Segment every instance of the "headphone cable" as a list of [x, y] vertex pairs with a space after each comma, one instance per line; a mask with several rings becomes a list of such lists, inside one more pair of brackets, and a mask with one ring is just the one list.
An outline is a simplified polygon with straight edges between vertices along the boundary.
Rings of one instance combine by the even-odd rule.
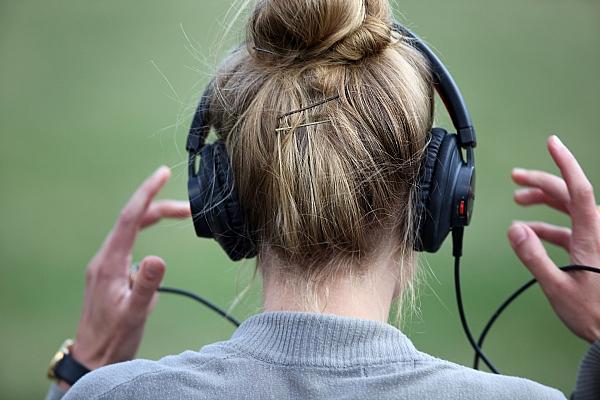
[[202, 297], [191, 292], [176, 288], [166, 287], [159, 287], [158, 292], [178, 295], [189, 298], [200, 303], [223, 317], [236, 327], [239, 327], [240, 322], [237, 320], [226, 311], [221, 308], [208, 300]]
[[[481, 349], [487, 336], [494, 324], [507, 307], [511, 304], [522, 294], [528, 289], [537, 283], [538, 283], [536, 279], [531, 279], [512, 294], [499, 306], [485, 326], [477, 342], [477, 347]], [[565, 272], [584, 271], [596, 273], [600, 273], [600, 268], [581, 265], [567, 265], [559, 268]], [[482, 356], [476, 350], [473, 365], [473, 369], [479, 369], [479, 363]]]
[[[459, 315], [463, 330], [469, 342], [475, 353], [473, 364], [473, 368], [478, 370], [480, 361], [483, 361], [494, 374], [501, 374], [495, 366], [482, 350], [484, 342], [495, 323], [503, 312], [522, 294], [528, 289], [537, 283], [537, 279], [532, 279], [520, 287], [505, 300], [497, 309], [489, 319], [476, 342], [469, 326], [463, 304], [461, 282], [460, 277], [461, 267], [460, 263], [462, 254], [462, 240], [464, 233], [464, 228], [456, 228], [452, 230], [453, 246], [454, 270], [455, 292]], [[240, 327], [240, 322], [226, 311], [207, 299], [188, 291], [176, 288], [166, 287], [160, 287], [157, 292], [177, 295], [189, 298], [203, 305], [223, 317], [236, 327]], [[581, 265], [567, 265], [559, 268], [565, 272], [586, 271], [600, 274], [600, 268]]]
[[[477, 356], [476, 363], [481, 358], [488, 367], [495, 373], [499, 373], [492, 363], [483, 352], [480, 347], [475, 341], [467, 322], [463, 306], [460, 279], [460, 255], [455, 255], [455, 290], [459, 313], [463, 329], [467, 337]], [[185, 290], [169, 287], [160, 287], [157, 292], [177, 295], [189, 298], [203, 305], [226, 319], [237, 328], [241, 323], [237, 320], [226, 311], [210, 301], [194, 293]], [[505, 303], [488, 324], [484, 333], [479, 342], [483, 343], [485, 336], [503, 309], [507, 307], [513, 299]], [[453, 233], [453, 240], [456, 248], [460, 254], [462, 238], [457, 237], [462, 235], [462, 229], [456, 229]], [[456, 247], [457, 243], [460, 247]]]
[[462, 327], [465, 334], [471, 346], [475, 352], [484, 362], [494, 374], [499, 374], [499, 372], [490, 360], [483, 352], [479, 345], [476, 343], [466, 318], [462, 297], [462, 293], [460, 275], [460, 263], [462, 255], [464, 227], [456, 227], [452, 229], [452, 252], [454, 259], [454, 272], [455, 292], [457, 305]]
[[455, 257], [454, 269], [455, 291], [457, 304], [462, 327], [465, 334], [470, 344], [479, 359], [480, 358], [485, 363], [494, 374], [501, 374], [498, 370], [487, 356], [483, 352], [480, 346], [476, 343], [467, 321], [463, 305], [460, 278], [460, 257]]

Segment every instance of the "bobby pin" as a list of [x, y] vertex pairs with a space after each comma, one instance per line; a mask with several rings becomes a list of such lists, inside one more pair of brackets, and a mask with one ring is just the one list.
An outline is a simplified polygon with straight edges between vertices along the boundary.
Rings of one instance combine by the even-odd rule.
[[253, 47], [254, 51], [266, 53], [268, 54], [277, 56], [278, 54], [272, 51], [257, 47]]
[[336, 100], [340, 98], [340, 94], [335, 96], [331, 97], [303, 108], [302, 109], [294, 110], [279, 116], [279, 119], [311, 109], [326, 103]]
[[291, 126], [278, 128], [277, 127], [276, 132], [286, 131], [287, 130], [291, 130], [295, 128], [305, 127], [318, 125], [322, 124], [329, 123], [332, 121], [330, 120], [322, 120], [324, 121], [320, 121], [314, 122], [301, 124], [295, 127], [289, 127]]

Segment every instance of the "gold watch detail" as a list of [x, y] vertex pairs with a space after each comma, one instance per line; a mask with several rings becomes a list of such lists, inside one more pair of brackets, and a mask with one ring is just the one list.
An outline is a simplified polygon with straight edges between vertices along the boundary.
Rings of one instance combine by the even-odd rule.
[[59, 380], [56, 376], [54, 371], [58, 363], [63, 359], [65, 355], [70, 353], [72, 345], [75, 343], [72, 339], [68, 339], [64, 341], [64, 342], [56, 353], [51, 360], [47, 373], [47, 377], [52, 380], [58, 381]]

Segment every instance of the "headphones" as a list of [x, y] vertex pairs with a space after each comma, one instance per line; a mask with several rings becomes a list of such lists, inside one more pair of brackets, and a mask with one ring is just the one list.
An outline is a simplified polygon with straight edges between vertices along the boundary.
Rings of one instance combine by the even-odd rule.
[[[495, 373], [500, 373], [482, 350], [485, 339], [498, 318], [519, 296], [536, 283], [535, 279], [530, 280], [507, 298], [494, 313], [476, 341], [468, 325], [463, 305], [460, 278], [460, 265], [464, 227], [469, 225], [473, 210], [475, 182], [474, 149], [476, 145], [476, 134], [467, 108], [459, 88], [442, 62], [422, 40], [396, 21], [393, 29], [408, 38], [412, 45], [428, 60], [434, 79], [434, 86], [452, 120], [456, 133], [449, 133], [441, 128], [432, 128], [420, 171], [418, 192], [416, 198], [416, 238], [413, 246], [416, 251], [437, 252], [450, 232], [452, 232], [453, 246], [455, 292], [461, 323], [466, 336], [475, 353], [473, 369], [479, 369], [480, 359]], [[246, 221], [242, 207], [239, 203], [229, 158], [223, 140], [210, 144], [205, 143], [211, 127], [208, 121], [210, 86], [205, 92], [196, 111], [188, 137], [186, 148], [189, 153], [189, 170], [188, 189], [195, 230], [198, 236], [216, 239], [233, 261], [254, 257], [257, 253], [255, 236]], [[160, 287], [158, 291], [177, 294], [193, 299], [203, 304], [238, 326], [239, 322], [225, 311], [202, 297], [180, 289]], [[600, 273], [600, 268], [578, 265], [560, 267], [564, 272], [583, 271]], [[198, 158], [201, 162], [196, 166]]]
[[[415, 251], [437, 252], [451, 231], [462, 231], [470, 222], [473, 208], [475, 183], [474, 149], [476, 145], [476, 135], [471, 118], [460, 90], [442, 62], [425, 43], [405, 27], [395, 21], [393, 28], [409, 39], [413, 46], [423, 54], [430, 64], [434, 80], [434, 86], [452, 120], [456, 133], [449, 133], [441, 128], [433, 128], [430, 133], [430, 141], [427, 147], [420, 173], [418, 193], [416, 197], [416, 239], [414, 245]], [[187, 140], [186, 149], [189, 154], [189, 165], [188, 192], [196, 234], [200, 237], [214, 238], [233, 261], [256, 256], [257, 250], [254, 231], [247, 224], [243, 209], [238, 199], [230, 162], [223, 139], [213, 143], [205, 144], [211, 127], [209, 122], [210, 85], [204, 93], [194, 116]]]

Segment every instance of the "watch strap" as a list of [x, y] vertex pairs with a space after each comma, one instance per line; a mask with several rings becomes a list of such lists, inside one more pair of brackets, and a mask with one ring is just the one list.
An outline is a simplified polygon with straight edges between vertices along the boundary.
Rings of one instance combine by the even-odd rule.
[[90, 370], [78, 362], [69, 354], [64, 354], [64, 356], [56, 365], [54, 369], [54, 375], [59, 379], [71, 385], [78, 381], [81, 377], [90, 372]]

